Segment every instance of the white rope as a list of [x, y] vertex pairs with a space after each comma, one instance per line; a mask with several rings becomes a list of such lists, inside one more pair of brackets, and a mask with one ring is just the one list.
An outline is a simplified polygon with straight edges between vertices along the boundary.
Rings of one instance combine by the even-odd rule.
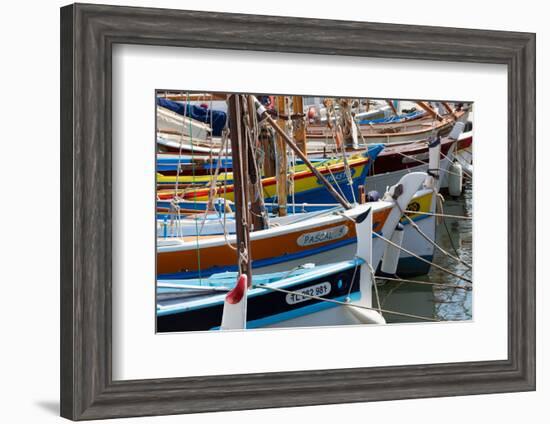
[[378, 280], [383, 280], [403, 282], [424, 285], [429, 285], [446, 288], [458, 289], [462, 289], [468, 291], [472, 291], [472, 285], [467, 285], [463, 286], [455, 284], [451, 284], [431, 282], [427, 281], [417, 280], [404, 279], [400, 278], [382, 277], [377, 277]]
[[[396, 153], [406, 158], [408, 158], [412, 160], [429, 166], [429, 163], [427, 162], [406, 154], [397, 151]], [[460, 175], [451, 171], [441, 168], [436, 168], [440, 171], [444, 172], [448, 174], [453, 175], [460, 177]]]
[[381, 304], [378, 289], [378, 287], [376, 283], [375, 271], [371, 263], [367, 263], [371, 276], [371, 280], [373, 283], [375, 293], [375, 297], [376, 297], [378, 309], [380, 314], [382, 314]]
[[445, 268], [439, 265], [429, 261], [414, 253], [407, 249], [392, 242], [392, 241], [377, 233], [372, 233], [377, 237], [383, 240], [387, 243], [408, 254], [420, 260], [421, 261], [439, 269], [444, 272], [454, 276], [469, 283], [473, 282], [469, 279], [452, 271]]
[[421, 230], [417, 224], [406, 214], [401, 210], [403, 217], [407, 219], [414, 229], [427, 241], [444, 255], [458, 262], [471, 269], [473, 267], [467, 263], [459, 257], [453, 255], [446, 251], [442, 248], [433, 240]]

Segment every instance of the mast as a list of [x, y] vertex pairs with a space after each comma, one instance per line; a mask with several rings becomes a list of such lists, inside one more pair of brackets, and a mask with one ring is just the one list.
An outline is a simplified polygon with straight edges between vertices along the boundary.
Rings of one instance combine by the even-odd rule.
[[448, 102], [441, 102], [441, 103], [445, 109], [447, 113], [447, 114], [452, 115], [454, 116], [454, 112], [452, 108], [449, 104]]
[[346, 209], [350, 209], [351, 206], [347, 200], [341, 195], [335, 189], [316, 167], [310, 162], [306, 154], [303, 153], [294, 142], [282, 128], [278, 126], [277, 122], [267, 113], [265, 109], [257, 99], [254, 99], [257, 108], [257, 112], [261, 118], [267, 121], [275, 131], [304, 163], [309, 169], [325, 186], [334, 198]]
[[250, 202], [251, 218], [251, 222], [253, 226], [253, 231], [264, 229], [268, 227], [267, 216], [264, 203], [263, 190], [260, 174], [254, 149], [254, 145], [257, 141], [255, 137], [257, 133], [253, 130], [256, 124], [256, 114], [253, 96], [243, 96], [243, 104], [246, 108], [245, 120], [246, 124], [247, 147], [248, 176], [250, 183], [248, 186], [248, 195]]
[[237, 258], [239, 273], [247, 276], [248, 286], [250, 287], [252, 283], [251, 262], [251, 254], [249, 232], [250, 215], [248, 207], [247, 197], [246, 170], [246, 159], [247, 148], [246, 137], [242, 137], [242, 106], [240, 97], [237, 95], [230, 95], [228, 101], [229, 122], [233, 170], [236, 235]]
[[[288, 191], [287, 184], [287, 163], [286, 146], [284, 138], [279, 132], [276, 137], [276, 150], [277, 160], [276, 162], [277, 166], [276, 173], [277, 189], [278, 211], [279, 216], [287, 216], [287, 195]], [[282, 128], [285, 124], [285, 120], [279, 116], [287, 116], [286, 105], [286, 96], [277, 96], [276, 102], [278, 118], [276, 123]]]
[[[261, 125], [258, 137], [260, 145], [264, 153], [263, 168], [263, 176], [268, 177], [275, 177], [276, 173], [275, 144], [273, 131], [269, 127]], [[254, 98], [251, 95], [250, 98]]]
[[399, 114], [392, 100], [390, 99], [386, 99], [386, 102], [390, 107], [392, 111], [395, 116], [398, 116]]
[[304, 154], [307, 154], [307, 142], [306, 135], [305, 120], [303, 104], [303, 96], [293, 96], [293, 112], [296, 117], [297, 115], [296, 124], [297, 124], [294, 129], [294, 137], [297, 145]]

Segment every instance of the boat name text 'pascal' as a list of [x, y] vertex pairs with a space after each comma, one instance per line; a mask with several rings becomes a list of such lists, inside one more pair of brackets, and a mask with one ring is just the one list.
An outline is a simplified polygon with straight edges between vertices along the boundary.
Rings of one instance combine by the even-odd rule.
[[344, 225], [341, 225], [336, 227], [328, 229], [300, 235], [297, 240], [297, 244], [300, 246], [308, 246], [326, 242], [341, 238], [345, 236], [348, 232], [348, 226]]

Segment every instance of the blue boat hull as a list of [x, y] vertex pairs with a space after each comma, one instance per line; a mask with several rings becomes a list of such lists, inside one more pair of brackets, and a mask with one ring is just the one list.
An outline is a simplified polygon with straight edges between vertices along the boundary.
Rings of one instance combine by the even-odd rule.
[[[337, 306], [335, 303], [305, 297], [295, 294], [260, 288], [250, 290], [247, 300], [247, 328], [256, 328], [274, 324], [294, 318]], [[222, 320], [224, 295], [215, 295], [198, 306], [178, 309], [171, 311], [157, 311], [157, 332], [203, 331], [219, 329]], [[359, 290], [359, 280], [360, 272], [356, 272], [355, 264], [353, 264], [328, 275], [324, 274], [314, 278], [305, 278], [294, 284], [285, 286], [285, 290], [295, 293], [302, 291], [327, 299], [342, 301], [348, 297], [352, 300], [356, 300], [360, 297]]]

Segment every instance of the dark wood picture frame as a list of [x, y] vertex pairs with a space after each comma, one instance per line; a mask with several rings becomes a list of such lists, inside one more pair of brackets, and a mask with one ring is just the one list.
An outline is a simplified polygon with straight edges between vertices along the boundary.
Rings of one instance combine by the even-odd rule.
[[[61, 8], [61, 416], [74, 420], [250, 409], [535, 390], [535, 34], [510, 32], [218, 13], [76, 4]], [[123, 381], [113, 381], [111, 375], [112, 193], [111, 51], [115, 43], [247, 50], [503, 64], [508, 67], [508, 360], [272, 373]]]

